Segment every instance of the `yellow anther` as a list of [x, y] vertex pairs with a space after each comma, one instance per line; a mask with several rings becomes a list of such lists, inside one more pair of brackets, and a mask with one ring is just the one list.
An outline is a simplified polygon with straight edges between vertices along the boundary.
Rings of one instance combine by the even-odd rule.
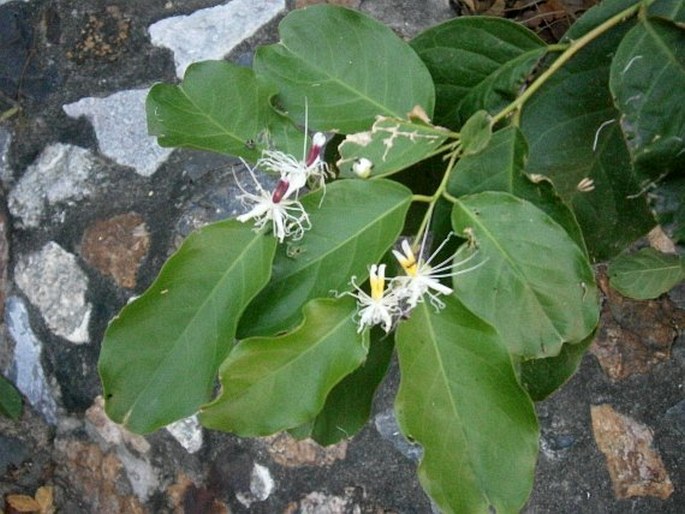
[[370, 276], [371, 298], [374, 300], [380, 300], [383, 296], [384, 291], [385, 287], [385, 271], [386, 265], [382, 264], [379, 266], [375, 265], [375, 264], [371, 266], [370, 272]]

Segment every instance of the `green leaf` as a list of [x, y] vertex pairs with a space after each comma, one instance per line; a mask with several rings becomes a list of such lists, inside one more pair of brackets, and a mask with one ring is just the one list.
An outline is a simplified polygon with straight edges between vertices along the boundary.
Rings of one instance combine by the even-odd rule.
[[609, 265], [608, 272], [611, 286], [625, 296], [640, 300], [653, 299], [668, 291], [685, 278], [685, 258], [675, 255], [661, 253], [652, 248], [645, 248], [633, 254], [623, 254], [614, 259]]
[[303, 119], [308, 104], [309, 125], [319, 130], [327, 130], [351, 133], [369, 129], [377, 115], [403, 119], [417, 104], [431, 117], [434, 106], [434, 88], [429, 72], [413, 50], [386, 26], [359, 12], [331, 5], [316, 5], [289, 13], [279, 25], [281, 43], [258, 48], [253, 66], [257, 74], [269, 80], [277, 86], [281, 103], [294, 118]]
[[545, 358], [528, 360], [521, 363], [521, 381], [524, 387], [534, 401], [542, 401], [558, 389], [570, 379], [577, 370], [587, 349], [594, 340], [595, 331], [584, 340], [577, 343], [565, 343], [557, 356]]
[[258, 337], [241, 341], [220, 367], [221, 393], [214, 401], [203, 408], [200, 414], [200, 421], [205, 427], [232, 432], [243, 437], [266, 435], [297, 426], [311, 419], [323, 408], [326, 397], [337, 383], [361, 365], [366, 356], [368, 348], [368, 332], [358, 334], [353, 318], [356, 308], [355, 300], [348, 298], [313, 300], [305, 306], [303, 323], [294, 331], [279, 337]]
[[306, 434], [299, 434], [303, 437], [310, 437], [323, 446], [334, 444], [345, 438], [350, 438], [362, 428], [370, 416], [374, 394], [386, 374], [391, 359], [394, 346], [393, 338], [387, 335], [378, 328], [373, 328], [370, 333], [371, 341], [368, 355], [364, 364], [335, 386], [326, 399], [325, 405], [307, 429]]
[[544, 211], [565, 229], [579, 247], [585, 249], [583, 237], [574, 215], [559, 197], [550, 183], [545, 180], [534, 182], [532, 178], [527, 176], [524, 169], [528, 152], [526, 141], [519, 129], [513, 125], [494, 133], [487, 146], [477, 155], [465, 156], [458, 161], [449, 179], [447, 191], [455, 197], [487, 191], [500, 191], [510, 193], [532, 203]]
[[336, 163], [342, 177], [354, 177], [358, 175], [354, 170], [355, 163], [359, 162], [360, 158], [368, 159], [372, 165], [369, 176], [376, 178], [388, 175], [404, 169], [426, 158], [431, 154], [444, 142], [447, 137], [446, 130], [414, 121], [383, 117], [378, 117], [370, 130], [348, 135], [339, 147], [341, 158]]
[[411, 198], [411, 192], [406, 187], [385, 179], [371, 181], [339, 180], [327, 186], [325, 193], [321, 190], [304, 196], [301, 201], [309, 215], [312, 226], [301, 241], [279, 246], [274, 262], [272, 280], [250, 305], [240, 322], [238, 333], [240, 338], [257, 335], [271, 335], [294, 326], [301, 320], [301, 308], [309, 299], [331, 296], [332, 291], [342, 292], [350, 288], [350, 278], [356, 275], [361, 283], [368, 275], [368, 266], [378, 261], [399, 236]]
[[[586, 338], [596, 326], [599, 314], [597, 293], [592, 270], [583, 252], [560, 226], [547, 215], [529, 202], [501, 192], [487, 192], [459, 198], [452, 211], [452, 223], [456, 233], [470, 235], [478, 249], [477, 261], [484, 263], [477, 269], [454, 278], [454, 292], [470, 310], [493, 325], [502, 336], [512, 353], [525, 358], [555, 356], [565, 342], [578, 342]], [[457, 261], [472, 253], [470, 245], [464, 245], [457, 254]]]
[[492, 136], [491, 117], [487, 111], [483, 110], [479, 110], [472, 115], [464, 124], [461, 130], [460, 135], [463, 151], [463, 155], [466, 156], [477, 154], [483, 150], [488, 144]]
[[[524, 106], [520, 126], [529, 144], [529, 160], [526, 167], [528, 173], [548, 177], [566, 204], [572, 208], [581, 227], [590, 255], [596, 259], [604, 259], [617, 254], [633, 241], [647, 232], [655, 223], [644, 196], [637, 176], [631, 165], [630, 157], [618, 121], [619, 117], [608, 89], [609, 73], [613, 52], [631, 25], [626, 22], [602, 35], [581, 50], [548, 80]], [[610, 17], [625, 9], [629, 2], [604, 2], [590, 10], [570, 29], [564, 40], [569, 41], [577, 39]], [[595, 188], [582, 187], [591, 179]]]
[[185, 147], [216, 152], [241, 157], [253, 162], [260, 157], [260, 150], [272, 145], [299, 156], [302, 150], [302, 136], [290, 122], [271, 108], [269, 98], [276, 93], [275, 89], [258, 80], [252, 70], [226, 61], [207, 61], [192, 64], [188, 68], [180, 85], [157, 84], [151, 89], [146, 102], [149, 133], [158, 137], [158, 143], [164, 147]]
[[437, 313], [426, 303], [419, 304], [413, 311], [408, 321], [401, 322], [396, 334], [401, 380], [395, 406], [400, 429], [411, 440], [415, 440], [423, 446], [424, 454], [418, 472], [421, 485], [445, 513], [486, 512], [518, 512], [524, 504], [532, 486], [538, 446], [538, 427], [532, 403], [518, 383], [507, 351], [494, 329], [472, 314], [455, 297], [445, 297], [445, 309]]
[[181, 418], [191, 415], [210, 398], [217, 370], [233, 345], [237, 321], [244, 308], [268, 280], [276, 244], [275, 238], [256, 233], [249, 227], [233, 219], [209, 225], [190, 235], [179, 249], [164, 265], [157, 279], [146, 292], [124, 308], [108, 327], [102, 347], [98, 366], [103, 385], [107, 414], [113, 420], [138, 433], [149, 432]]
[[649, 16], [661, 17], [672, 21], [679, 24], [681, 26], [685, 25], [685, 0], [659, 0], [651, 3], [648, 8], [648, 12]]
[[611, 65], [610, 86], [617, 107], [622, 113], [620, 124], [633, 160], [638, 170], [647, 177], [647, 182], [658, 179], [672, 171], [682, 171], [685, 167], [685, 31], [668, 21], [655, 19], [642, 19], [621, 41]]
[[413, 40], [411, 45], [426, 64], [435, 82], [436, 94], [436, 123], [458, 130], [472, 114], [482, 109], [494, 114], [515, 99], [527, 78], [546, 51], [546, 45], [534, 33], [519, 24], [500, 18], [479, 16], [457, 18], [428, 29]]
[[22, 413], [22, 399], [20, 394], [12, 384], [4, 377], [0, 374], [0, 415], [16, 420], [20, 418]]

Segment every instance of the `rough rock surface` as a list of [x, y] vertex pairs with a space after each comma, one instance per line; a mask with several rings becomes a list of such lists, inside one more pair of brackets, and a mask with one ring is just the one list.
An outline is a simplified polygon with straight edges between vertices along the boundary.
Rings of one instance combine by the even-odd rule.
[[[167, 257], [190, 231], [206, 223], [237, 214], [240, 209], [232, 167], [240, 180], [244, 177], [239, 161], [193, 151], [160, 149], [146, 133], [144, 97], [156, 81], [175, 82], [192, 60], [226, 58], [247, 65], [257, 44], [276, 42], [276, 23], [287, 10], [319, 0], [178, 0], [143, 2], [84, 0], [0, 0], [0, 113], [8, 116], [0, 130], [0, 212], [7, 251], [0, 249], [0, 291], [5, 311], [0, 343], [0, 372], [16, 384], [26, 400], [23, 416], [16, 422], [0, 416], [0, 511], [21, 502], [71, 514], [102, 513], [430, 513], [435, 511], [415, 476], [422, 449], [400, 435], [391, 409], [399, 381], [396, 362], [376, 396], [372, 418], [354, 438], [325, 449], [310, 441], [298, 442], [286, 435], [248, 440], [201, 428], [193, 416], [147, 436], [133, 435], [110, 421], [104, 410], [96, 363], [107, 324], [129, 299], [147, 289]], [[553, 396], [537, 405], [542, 435], [534, 489], [524, 513], [681, 513], [685, 504], [685, 408], [682, 391], [685, 368], [685, 338], [674, 320], [683, 314], [685, 286], [645, 308], [625, 302], [606, 289], [605, 330], [575, 376]], [[454, 1], [330, 0], [375, 16], [407, 39], [429, 25], [455, 16]], [[632, 472], [646, 479], [637, 487], [617, 482], [616, 476]], [[608, 462], [612, 442], [626, 443], [615, 449], [617, 468]], [[599, 405], [611, 405], [617, 416], [600, 416]]]

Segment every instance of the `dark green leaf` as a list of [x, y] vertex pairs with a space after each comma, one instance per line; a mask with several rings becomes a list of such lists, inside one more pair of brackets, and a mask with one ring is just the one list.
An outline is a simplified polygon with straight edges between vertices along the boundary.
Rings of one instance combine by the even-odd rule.
[[149, 432], [193, 413], [210, 398], [217, 370], [233, 345], [237, 321], [244, 308], [269, 279], [276, 242], [275, 238], [257, 233], [234, 219], [209, 225], [190, 235], [179, 250], [167, 261], [153, 285], [141, 296], [123, 308], [121, 312], [111, 323], [105, 335], [98, 366], [103, 385], [107, 414], [113, 420], [138, 433]]
[[[512, 353], [525, 358], [556, 356], [565, 342], [578, 342], [586, 338], [596, 326], [599, 314], [597, 293], [592, 270], [583, 252], [560, 226], [542, 211], [530, 203], [506, 193], [488, 192], [460, 198], [454, 206], [451, 219], [456, 233], [471, 235], [480, 254], [470, 262], [484, 262], [478, 269], [455, 277], [454, 291], [469, 309], [493, 325], [502, 336]], [[460, 261], [473, 251], [465, 244], [456, 255]]]
[[458, 161], [450, 177], [447, 189], [453, 196], [459, 196], [487, 191], [500, 191], [507, 192], [529, 201], [544, 211], [566, 230], [580, 248], [585, 248], [583, 237], [573, 214], [558, 196], [549, 182], [545, 180], [536, 182], [525, 174], [524, 169], [528, 153], [526, 141], [518, 128], [511, 126], [494, 133], [487, 147], [477, 155], [465, 156]]
[[[526, 167], [528, 173], [541, 175], [549, 178], [567, 205], [571, 206], [581, 227], [590, 255], [599, 260], [617, 254], [627, 245], [648, 231], [655, 224], [635, 173], [618, 122], [619, 114], [614, 107], [608, 88], [609, 72], [613, 52], [631, 25], [627, 21], [599, 37], [580, 51], [542, 86], [522, 109], [521, 128], [529, 144], [529, 160]], [[611, 16], [625, 9], [631, 3], [608, 1], [590, 10], [570, 29], [565, 39], [575, 40]]]
[[560, 353], [553, 357], [528, 360], [521, 363], [521, 381], [527, 391], [534, 401], [542, 401], [558, 389], [570, 379], [577, 370], [587, 349], [594, 339], [595, 331], [588, 337], [580, 343], [565, 343], [562, 347]]
[[437, 97], [435, 122], [458, 130], [468, 118], [478, 110], [484, 109], [493, 114], [515, 99], [526, 79], [546, 50], [544, 43], [532, 32], [520, 25], [505, 19], [480, 16], [457, 18], [431, 28], [416, 37], [411, 44], [428, 67], [435, 83]]
[[368, 266], [378, 261], [399, 236], [411, 198], [411, 192], [403, 186], [385, 179], [372, 181], [340, 180], [328, 185], [322, 202], [323, 190], [302, 197], [302, 203], [309, 214], [312, 226], [301, 241], [279, 246], [274, 262], [272, 280], [250, 305], [241, 320], [238, 332], [240, 338], [256, 335], [269, 335], [295, 326], [301, 319], [301, 308], [309, 299], [331, 296], [332, 291], [341, 292], [350, 289], [349, 280], [354, 274], [361, 283], [368, 275]]
[[431, 117], [434, 106], [434, 87], [429, 73], [414, 51], [386, 26], [359, 12], [331, 5], [316, 5], [305, 9], [293, 11], [284, 18], [279, 27], [281, 43], [257, 49], [254, 64], [255, 72], [278, 86], [280, 103], [293, 116], [303, 120], [307, 103], [310, 126], [318, 130], [328, 130], [350, 133], [367, 130], [378, 115], [403, 119], [417, 104]]
[[635, 165], [639, 172], [645, 175], [647, 182], [663, 177], [667, 172], [685, 170], [685, 31], [668, 21], [641, 19], [639, 23], [625, 36], [619, 45], [611, 65], [610, 86], [617, 107], [622, 113], [620, 124]]
[[358, 334], [353, 318], [356, 307], [355, 300], [348, 298], [313, 300], [305, 306], [303, 323], [291, 333], [278, 337], [259, 337], [240, 341], [220, 368], [221, 392], [213, 402], [203, 408], [200, 415], [201, 424], [210, 428], [231, 432], [244, 437], [266, 435], [297, 426], [313, 418], [323, 408], [326, 397], [335, 385], [364, 361], [368, 348], [368, 332]]
[[391, 358], [394, 345], [393, 338], [377, 328], [371, 330], [371, 342], [369, 352], [365, 363], [335, 386], [326, 399], [325, 406], [309, 426], [306, 434], [322, 445], [329, 445], [334, 444], [345, 438], [349, 438], [359, 431], [368, 420], [371, 410], [374, 393], [385, 375]]
[[685, 278], [685, 258], [676, 255], [660, 253], [652, 248], [645, 248], [633, 254], [623, 254], [616, 258], [609, 264], [608, 271], [611, 286], [625, 296], [640, 300], [653, 299], [668, 291]]
[[453, 513], [478, 512], [518, 512], [524, 504], [532, 486], [537, 453], [538, 427], [532, 403], [518, 383], [507, 351], [495, 330], [467, 310], [455, 297], [445, 297], [445, 310], [436, 313], [427, 303], [419, 304], [412, 312], [409, 321], [401, 322], [396, 334], [401, 380], [395, 406], [402, 433], [424, 446], [424, 454], [418, 473], [422, 485], [443, 511]]
[[292, 124], [271, 108], [269, 99], [276, 91], [258, 80], [252, 70], [226, 61], [206, 61], [193, 64], [187, 68], [183, 82], [179, 85], [159, 84], [153, 86], [147, 98], [146, 106], [149, 133], [158, 137], [158, 143], [165, 147], [185, 147], [238, 156], [254, 162], [260, 155], [260, 150], [271, 145], [299, 156], [302, 150], [302, 137]]
[[650, 16], [661, 17], [672, 21], [679, 24], [681, 26], [685, 25], [685, 0], [661, 0], [652, 2], [648, 9], [648, 13]]
[[20, 394], [10, 382], [1, 375], [0, 376], [0, 415], [16, 420], [21, 416], [22, 410], [22, 399]]
[[[370, 131], [362, 132], [348, 135], [339, 147], [341, 159], [336, 163], [342, 177], [354, 177], [360, 174], [353, 169], [360, 158], [368, 159], [372, 165], [368, 176], [374, 178], [385, 176], [406, 168], [424, 159], [436, 150], [445, 140], [447, 136], [444, 129], [412, 121], [383, 117], [378, 117]], [[363, 179], [367, 177], [360, 175]]]

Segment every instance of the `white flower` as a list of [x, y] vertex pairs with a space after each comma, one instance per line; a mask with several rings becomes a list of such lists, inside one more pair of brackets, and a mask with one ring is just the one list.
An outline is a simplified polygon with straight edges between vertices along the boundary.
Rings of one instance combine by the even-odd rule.
[[289, 188], [285, 196], [289, 197], [293, 192], [297, 192], [306, 185], [313, 187], [325, 187], [325, 179], [330, 174], [327, 163], [321, 157], [322, 151], [326, 141], [325, 134], [318, 132], [312, 136], [312, 145], [307, 153], [306, 148], [306, 135], [305, 139], [305, 147], [303, 151], [303, 160], [299, 160], [293, 156], [278, 150], [264, 150], [261, 157], [257, 162], [256, 166], [261, 169], [279, 174], [281, 179], [289, 183]]
[[287, 237], [291, 237], [295, 240], [300, 239], [311, 226], [308, 216], [300, 202], [288, 198], [292, 191], [289, 183], [283, 179], [279, 180], [273, 192], [266, 191], [261, 185], [255, 176], [253, 169], [243, 162], [248, 170], [256, 188], [256, 194], [246, 191], [236, 178], [236, 182], [242, 194], [237, 197], [245, 207], [251, 209], [246, 213], [238, 216], [237, 220], [244, 223], [249, 220], [255, 220], [255, 230], [260, 230], [270, 221], [272, 225], [272, 230], [275, 237], [281, 242]]
[[394, 319], [399, 313], [399, 308], [396, 297], [391, 289], [385, 289], [385, 264], [377, 265], [375, 264], [370, 267], [370, 274], [369, 279], [371, 292], [371, 296], [365, 292], [355, 283], [356, 277], [352, 277], [351, 283], [357, 292], [348, 293], [357, 299], [359, 309], [358, 313], [359, 317], [358, 322], [359, 325], [358, 332], [360, 332], [366, 327], [382, 324], [383, 329], [387, 333], [392, 329]]
[[406, 275], [395, 277], [392, 282], [392, 287], [401, 305], [412, 309], [423, 300], [424, 295], [428, 295], [431, 303], [437, 310], [444, 308], [444, 303], [439, 299], [439, 295], [449, 295], [453, 293], [453, 289], [441, 283], [439, 279], [455, 276], [473, 270], [482, 265], [485, 261], [466, 269], [456, 270], [454, 268], [461, 266], [477, 255], [477, 251], [461, 262], [453, 262], [453, 256], [434, 266], [431, 263], [449, 240], [451, 233], [427, 260], [424, 257], [426, 238], [425, 234], [417, 257], [406, 239], [402, 241], [401, 246], [402, 252], [396, 250], [392, 251]]

